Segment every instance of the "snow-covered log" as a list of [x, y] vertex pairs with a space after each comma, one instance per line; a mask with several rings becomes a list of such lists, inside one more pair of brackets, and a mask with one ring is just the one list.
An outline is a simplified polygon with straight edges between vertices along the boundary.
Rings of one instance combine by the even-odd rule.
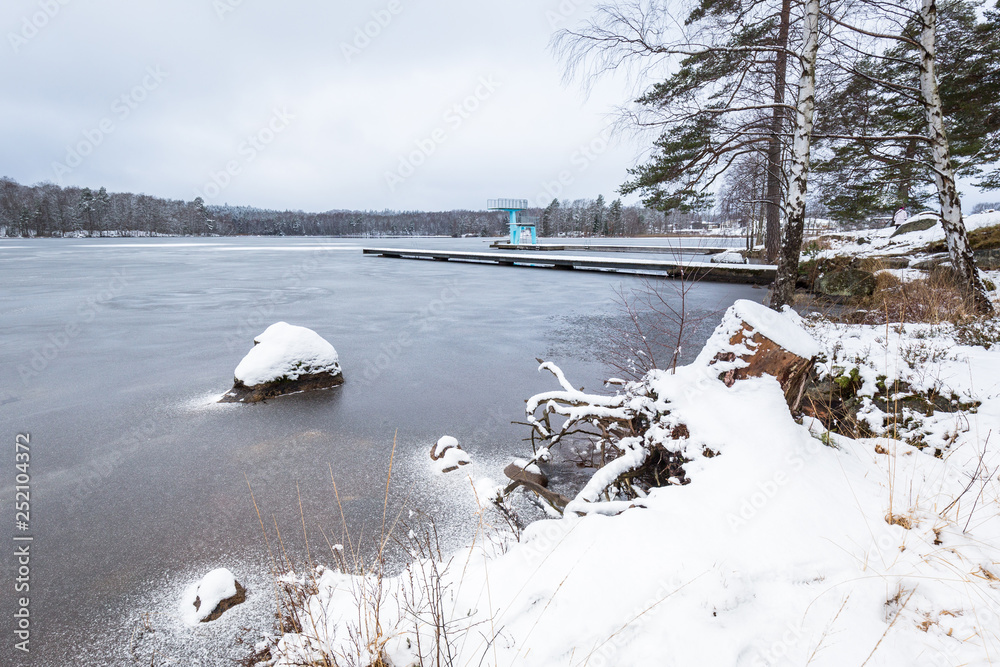
[[[600, 467], [565, 507], [565, 513], [614, 513], [641, 503], [652, 488], [689, 483], [686, 466], [693, 461], [718, 455], [704, 434], [690, 429], [689, 416], [713, 411], [714, 407], [692, 397], [707, 392], [735, 390], [738, 381], [770, 376], [776, 378], [788, 405], [795, 409], [801, 397], [805, 381], [820, 347], [799, 325], [798, 316], [792, 311], [777, 312], [755, 302], [740, 300], [730, 307], [695, 362], [670, 372], [654, 368], [637, 382], [618, 383], [622, 388], [613, 396], [590, 394], [574, 388], [559, 368], [548, 362], [540, 367], [554, 373], [563, 390], [539, 394], [526, 401], [527, 422], [533, 427], [533, 440], [542, 439], [543, 451], [571, 437], [586, 440], [599, 454], [593, 463]], [[546, 496], [554, 491], [519, 481], [523, 475], [510, 476], [515, 481], [504, 492], [508, 493], [520, 485], [538, 494], [558, 510], [563, 508]], [[550, 424], [551, 416], [563, 417], [561, 425]]]

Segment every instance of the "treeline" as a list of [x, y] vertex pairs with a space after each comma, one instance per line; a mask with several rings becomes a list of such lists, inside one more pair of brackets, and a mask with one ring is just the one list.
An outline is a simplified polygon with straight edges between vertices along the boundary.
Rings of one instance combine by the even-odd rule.
[[51, 183], [25, 187], [8, 177], [0, 180], [0, 235], [20, 237], [192, 235], [197, 236], [222, 235], [318, 235], [337, 236], [360, 235], [380, 236], [399, 235], [498, 235], [506, 230], [503, 213], [482, 211], [451, 211], [436, 213], [412, 211], [332, 211], [317, 213], [298, 211], [278, 211], [249, 207], [205, 205], [201, 197], [191, 201], [165, 199], [143, 194], [110, 193], [103, 187], [96, 189], [59, 186]]
[[[508, 232], [506, 212], [459, 210], [436, 212], [412, 211], [331, 211], [316, 213], [297, 211], [279, 211], [237, 206], [208, 206], [199, 197], [192, 201], [170, 200], [143, 194], [110, 193], [104, 188], [61, 187], [50, 182], [26, 187], [9, 178], [0, 178], [0, 236], [19, 237], [191, 235], [356, 236], [504, 236]], [[522, 214], [536, 221], [540, 236], [636, 236], [703, 228], [717, 223], [711, 214], [673, 212], [666, 214], [635, 206], [624, 206], [619, 199], [607, 205], [602, 195], [596, 199], [554, 200], [545, 208], [530, 208]]]

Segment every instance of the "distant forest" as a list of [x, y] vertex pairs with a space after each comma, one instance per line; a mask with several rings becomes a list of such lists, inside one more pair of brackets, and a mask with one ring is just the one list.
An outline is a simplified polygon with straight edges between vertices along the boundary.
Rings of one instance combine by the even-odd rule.
[[[502, 236], [507, 234], [507, 217], [504, 212], [463, 210], [435, 212], [409, 211], [362, 211], [334, 210], [318, 213], [267, 210], [253, 207], [207, 205], [199, 198], [189, 202], [139, 194], [107, 192], [105, 188], [61, 187], [50, 182], [26, 187], [7, 177], [0, 179], [0, 236], [17, 237], [189, 235], [344, 236]], [[679, 230], [704, 227], [713, 220], [712, 215], [697, 213], [662, 213], [641, 207], [624, 206], [619, 199], [608, 204], [602, 195], [594, 199], [554, 200], [544, 208], [530, 208], [523, 214], [536, 221], [541, 236], [632, 236], [667, 233]]]

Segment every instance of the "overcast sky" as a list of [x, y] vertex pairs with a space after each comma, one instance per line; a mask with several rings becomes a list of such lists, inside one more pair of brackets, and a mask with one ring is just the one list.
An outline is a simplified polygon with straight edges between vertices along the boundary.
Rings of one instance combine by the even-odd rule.
[[[28, 184], [44, 181], [191, 200], [200, 194], [207, 202], [319, 211], [333, 209], [479, 209], [491, 197], [520, 197], [542, 206], [553, 198], [613, 198], [643, 147], [608, 135], [609, 112], [627, 97], [622, 82], [604, 81], [585, 98], [579, 82], [567, 84], [548, 46], [553, 31], [585, 20], [594, 2], [587, 0], [506, 0], [499, 2], [408, 0], [314, 1], [220, 0], [4, 0], [0, 15], [5, 44], [0, 45], [0, 174]], [[978, 193], [965, 184], [966, 204], [999, 199], [998, 193]]]
[[488, 197], [522, 197], [544, 205], [556, 194], [561, 198], [613, 197], [637, 155], [637, 147], [607, 140], [608, 112], [622, 97], [622, 87], [611, 81], [584, 97], [580, 84], [563, 84], [561, 67], [547, 47], [553, 31], [586, 18], [591, 2], [568, 0], [506, 0], [502, 2], [433, 2], [426, 0], [305, 1], [227, 0], [97, 0], [4, 0], [2, 14], [0, 130], [3, 134], [0, 173], [28, 185], [43, 181], [192, 200], [199, 193], [209, 202], [311, 210], [484, 208]]

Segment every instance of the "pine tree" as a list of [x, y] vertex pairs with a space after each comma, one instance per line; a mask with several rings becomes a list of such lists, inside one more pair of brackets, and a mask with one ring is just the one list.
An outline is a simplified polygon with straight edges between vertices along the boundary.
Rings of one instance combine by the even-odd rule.
[[560, 205], [559, 200], [555, 197], [550, 204], [545, 208], [541, 217], [540, 226], [540, 234], [544, 237], [551, 237], [554, 218]]
[[[818, 102], [817, 139], [827, 155], [815, 165], [821, 176], [821, 199], [836, 220], [857, 221], [879, 214], [886, 215], [901, 205], [911, 207], [930, 203], [936, 196], [933, 161], [927, 136], [927, 118], [920, 90], [920, 17], [916, 14], [903, 30], [904, 40], [880, 56], [863, 59]], [[967, 0], [949, 0], [940, 6], [937, 23], [935, 67], [947, 135], [955, 174], [962, 177], [982, 176], [982, 185], [1000, 185], [1000, 169], [984, 175], [983, 167], [1000, 160], [1000, 11], [986, 11], [986, 21], [977, 21], [976, 10], [980, 3]]]
[[571, 69], [586, 56], [595, 56], [598, 72], [614, 70], [622, 63], [650, 62], [643, 71], [656, 78], [668, 63], [668, 76], [647, 88], [630, 111], [631, 123], [659, 131], [650, 160], [630, 170], [631, 179], [620, 190], [622, 194], [639, 193], [646, 206], [663, 211], [677, 210], [684, 213], [707, 209], [713, 204], [709, 189], [738, 157], [757, 151], [766, 158], [768, 215], [766, 247], [773, 258], [780, 244], [780, 207], [786, 174], [785, 149], [790, 130], [786, 94], [786, 67], [795, 31], [791, 29], [793, 3], [789, 0], [703, 0], [685, 17], [680, 35], [675, 32], [676, 22], [662, 3], [638, 1], [599, 6], [597, 18], [579, 32], [563, 31], [556, 39]]
[[620, 197], [612, 202], [608, 209], [606, 226], [608, 231], [608, 236], [623, 235], [622, 222], [623, 216], [622, 203]]

